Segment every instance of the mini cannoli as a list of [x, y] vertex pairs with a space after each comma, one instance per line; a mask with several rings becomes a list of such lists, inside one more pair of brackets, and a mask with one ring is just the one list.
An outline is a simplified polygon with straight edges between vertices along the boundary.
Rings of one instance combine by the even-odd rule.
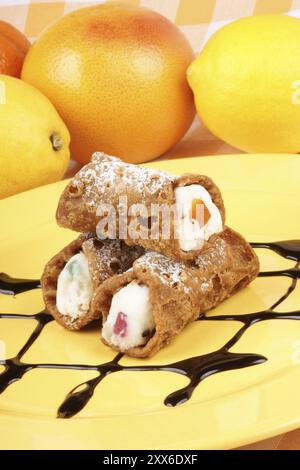
[[97, 289], [93, 302], [93, 310], [102, 316], [103, 325], [102, 332], [102, 341], [113, 348], [130, 356], [142, 358], [152, 356], [171, 341], [189, 323], [230, 296], [253, 280], [259, 272], [259, 264], [257, 256], [245, 239], [233, 230], [227, 228], [216, 237], [213, 245], [206, 250], [195, 260], [191, 263], [184, 263], [169, 259], [163, 255], [153, 252], [148, 252], [134, 262], [133, 267], [128, 271], [107, 280]]
[[[139, 245], [148, 250], [159, 252], [174, 259], [187, 260], [196, 258], [201, 251], [211, 244], [214, 236], [222, 231], [225, 220], [225, 211], [222, 197], [218, 188], [209, 177], [195, 174], [187, 174], [180, 176], [173, 175], [147, 168], [125, 163], [118, 159], [101, 153], [94, 153], [91, 162], [80, 170], [66, 187], [60, 199], [56, 215], [58, 224], [63, 227], [82, 232], [89, 231], [97, 232], [99, 238], [99, 222], [103, 221], [104, 215], [99, 212], [107, 203], [113, 207], [116, 215], [116, 230], [112, 238], [122, 238], [129, 245]], [[169, 216], [167, 228], [162, 221], [162, 214], [158, 208], [162, 209]], [[125, 219], [123, 218], [124, 206], [123, 197], [126, 199]], [[132, 235], [130, 227], [139, 227]], [[141, 210], [141, 204], [146, 211]], [[126, 225], [126, 231], [122, 230]]]
[[144, 251], [138, 247], [132, 248], [117, 240], [99, 240], [92, 234], [82, 234], [74, 241], [65, 247], [46, 264], [41, 280], [42, 291], [47, 310], [59, 324], [70, 330], [79, 330], [98, 317], [98, 313], [92, 307], [92, 301], [96, 288], [105, 280], [113, 275], [122, 273], [131, 267], [134, 260], [138, 258]]

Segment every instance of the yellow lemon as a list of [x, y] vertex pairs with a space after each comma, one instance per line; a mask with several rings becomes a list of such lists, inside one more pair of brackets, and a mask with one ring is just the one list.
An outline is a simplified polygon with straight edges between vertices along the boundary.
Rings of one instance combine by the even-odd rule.
[[219, 30], [211, 37], [198, 57], [189, 67], [187, 73], [188, 81], [194, 92], [198, 113], [211, 132], [231, 145], [248, 152], [296, 153], [300, 151], [300, 20], [292, 17], [276, 15], [262, 15], [242, 19], [231, 23]]
[[42, 93], [30, 85], [18, 79], [4, 75], [0, 75], [0, 199], [37, 186], [53, 182], [61, 179], [67, 167], [70, 155], [69, 148], [70, 138], [69, 133], [64, 123], [52, 104]]

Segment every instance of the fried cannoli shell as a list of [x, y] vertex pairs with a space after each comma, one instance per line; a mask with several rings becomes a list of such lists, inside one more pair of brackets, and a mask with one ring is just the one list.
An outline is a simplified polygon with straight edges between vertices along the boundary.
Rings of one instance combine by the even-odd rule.
[[[58, 224], [63, 227], [82, 232], [91, 231], [96, 232], [97, 224], [101, 218], [96, 213], [98, 207], [104, 203], [109, 203], [115, 208], [118, 222], [120, 213], [119, 196], [127, 196], [127, 207], [129, 208], [137, 204], [143, 204], [151, 216], [151, 204], [166, 205], [170, 207], [175, 204], [175, 187], [196, 184], [203, 186], [210, 193], [212, 200], [220, 211], [223, 223], [225, 223], [225, 210], [223, 200], [219, 189], [209, 177], [201, 175], [187, 174], [180, 176], [172, 175], [159, 171], [122, 162], [117, 158], [101, 153], [95, 153], [90, 163], [83, 167], [74, 177], [65, 189], [60, 199], [56, 214]], [[150, 237], [151, 226], [147, 233], [147, 238], [142, 232], [140, 238], [136, 239], [130, 238], [130, 232], [124, 239], [128, 245], [139, 245], [148, 250], [156, 251], [175, 259], [184, 260], [194, 259], [202, 251], [211, 245], [211, 239], [205, 242], [200, 250], [193, 250], [186, 252], [181, 250], [179, 242], [175, 235], [173, 214], [171, 215], [170, 224], [170, 237], [164, 238], [162, 231], [162, 224], [160, 224], [158, 236], [154, 239]], [[120, 238], [117, 222], [116, 238]], [[127, 225], [135, 219], [127, 218]]]
[[62, 315], [58, 310], [56, 304], [57, 284], [59, 275], [70, 258], [81, 251], [86, 255], [93, 286], [94, 292], [103, 281], [116, 274], [120, 274], [130, 268], [134, 260], [138, 258], [144, 251], [138, 247], [136, 248], [130, 248], [123, 243], [117, 240], [98, 240], [94, 234], [89, 233], [80, 235], [79, 237], [64, 248], [57, 254], [46, 264], [41, 280], [41, 285], [45, 304], [48, 312], [53, 316], [55, 320], [65, 328], [71, 330], [79, 330], [92, 321], [99, 318], [99, 313], [92, 308], [92, 303], [89, 311], [75, 319], [70, 316]]
[[120, 275], [112, 277], [106, 281], [98, 288], [93, 301], [93, 309], [102, 314], [102, 322], [106, 321], [109, 311], [113, 294], [133, 280], [149, 287], [150, 298], [155, 325], [155, 331], [153, 335], [145, 345], [131, 348], [125, 351], [127, 355], [139, 358], [151, 357], [178, 335], [185, 326], [192, 321], [197, 319], [199, 315], [216, 306], [221, 302], [251, 282], [257, 275], [259, 271], [259, 261], [254, 251], [244, 238], [236, 232], [226, 227], [224, 231], [215, 237], [214, 244], [199, 256], [196, 262], [188, 264], [171, 260], [160, 254], [149, 252], [134, 262], [132, 269]]

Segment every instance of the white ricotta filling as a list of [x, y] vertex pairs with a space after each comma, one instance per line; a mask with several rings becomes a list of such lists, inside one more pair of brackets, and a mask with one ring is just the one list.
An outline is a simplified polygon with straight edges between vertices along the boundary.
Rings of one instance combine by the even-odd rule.
[[56, 302], [58, 311], [63, 315], [71, 316], [74, 320], [87, 313], [89, 309], [93, 293], [92, 281], [90, 275], [88, 265], [88, 261], [85, 255], [81, 252], [71, 257], [58, 277], [57, 290], [57, 297]]
[[113, 295], [111, 305], [107, 319], [103, 326], [102, 333], [103, 338], [110, 344], [118, 347], [121, 351], [125, 351], [130, 348], [143, 345], [148, 341], [151, 334], [155, 327], [154, 319], [152, 313], [152, 307], [149, 296], [149, 288], [144, 285], [139, 285], [134, 281], [122, 288]]
[[[175, 200], [178, 219], [178, 230], [177, 234], [179, 241], [180, 247], [183, 251], [198, 250], [203, 246], [204, 241], [208, 240], [212, 234], [218, 233], [223, 231], [221, 214], [217, 207], [213, 202], [209, 193], [202, 185], [192, 184], [192, 185], [175, 188]], [[210, 214], [210, 217], [206, 224], [199, 224], [198, 220], [192, 218], [192, 214], [193, 200], [202, 200]]]

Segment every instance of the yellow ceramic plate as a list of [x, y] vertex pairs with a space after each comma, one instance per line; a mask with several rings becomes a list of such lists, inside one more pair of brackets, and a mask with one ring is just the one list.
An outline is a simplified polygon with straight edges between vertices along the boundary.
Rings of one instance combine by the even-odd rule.
[[[56, 419], [56, 412], [69, 392], [80, 384], [97, 376], [97, 371], [41, 368], [17, 370], [23, 377], [6, 388], [0, 396], [0, 448], [53, 449], [155, 448], [159, 449], [220, 448], [232, 448], [296, 428], [300, 423], [300, 321], [288, 319], [273, 319], [252, 324], [230, 351], [235, 359], [240, 353], [261, 355], [268, 360], [254, 366], [218, 373], [205, 378], [196, 388], [191, 398], [183, 404], [173, 407], [164, 406], [164, 400], [168, 395], [188, 385], [189, 379], [183, 375], [169, 371], [122, 371], [110, 374], [101, 381], [85, 407], [76, 415], [69, 419]], [[300, 157], [285, 155], [243, 155], [197, 158], [157, 162], [149, 166], [178, 173], [197, 172], [211, 175], [222, 190], [227, 208], [227, 223], [254, 242], [266, 242], [300, 238]], [[61, 182], [18, 195], [0, 202], [0, 270], [14, 277], [38, 278], [47, 260], [76, 235], [56, 226], [54, 216], [58, 198], [66, 182]], [[65, 331], [54, 322], [49, 322], [22, 358], [23, 364], [76, 364], [95, 365], [110, 362], [116, 354], [100, 343], [97, 325], [79, 333]], [[244, 324], [228, 320], [198, 321], [191, 325], [169, 346], [149, 360], [136, 360], [124, 357], [119, 361], [123, 366], [156, 365], [161, 366], [213, 352], [225, 345]], [[259, 277], [252, 285], [225, 302], [208, 315], [239, 315], [266, 310], [285, 294], [292, 282], [290, 276]], [[16, 356], [37, 326], [36, 319], [0, 318], [0, 332], [2, 359]], [[34, 314], [43, 309], [41, 292], [37, 289], [15, 296], [0, 295], [0, 312]], [[286, 273], [296, 263], [268, 250], [258, 249], [263, 271], [282, 270]], [[299, 285], [273, 310], [277, 313], [299, 311], [300, 303]], [[0, 365], [0, 384], [3, 379], [4, 366]]]

